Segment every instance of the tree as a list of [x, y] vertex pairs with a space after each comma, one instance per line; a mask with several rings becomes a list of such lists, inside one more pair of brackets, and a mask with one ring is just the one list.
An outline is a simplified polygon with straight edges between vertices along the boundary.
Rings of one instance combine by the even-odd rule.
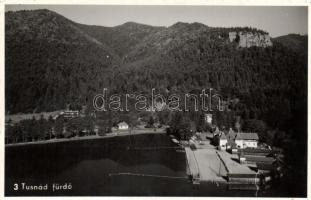
[[168, 110], [163, 110], [158, 112], [157, 111], [159, 122], [162, 126], [163, 125], [168, 124], [168, 123], [170, 120], [171, 116], [171, 112]]
[[187, 140], [191, 139], [190, 138], [193, 134], [194, 133], [190, 131], [191, 124], [191, 120], [187, 117], [183, 117], [182, 122], [180, 126], [179, 130], [183, 136], [183, 138], [181, 139]]
[[242, 129], [243, 127], [243, 131], [251, 132], [255, 132], [259, 134], [260, 139], [263, 139], [265, 135], [266, 129], [267, 131], [267, 126], [265, 122], [261, 120], [253, 119], [249, 119], [251, 120], [245, 120]]
[[29, 140], [34, 140], [37, 134], [38, 130], [36, 124], [36, 122], [34, 118], [30, 119], [27, 119], [20, 121], [19, 126], [20, 124], [22, 140], [23, 142], [27, 142]]
[[43, 115], [41, 115], [39, 120], [38, 123], [39, 137], [40, 139], [44, 139], [48, 137], [49, 135], [48, 124], [46, 119], [44, 119]]
[[34, 116], [33, 116], [30, 122], [30, 126], [28, 130], [28, 132], [30, 135], [33, 141], [35, 140], [35, 141], [39, 139], [40, 135], [40, 127], [38, 122], [35, 118]]
[[177, 131], [179, 127], [182, 122], [182, 114], [179, 112], [175, 112], [172, 117], [172, 120], [170, 122], [170, 127], [172, 128], [173, 132], [176, 132]]
[[262, 138], [263, 141], [272, 146], [273, 145], [274, 145], [275, 138], [276, 132], [276, 130], [270, 130], [266, 131], [266, 132]]
[[82, 124], [81, 122], [82, 128], [82, 129], [88, 131], [86, 132], [90, 132], [94, 130], [94, 122], [93, 118], [92, 118], [88, 116], [83, 118], [82, 119]]
[[189, 118], [190, 117], [185, 116], [181, 113], [179, 112], [175, 112], [172, 117], [172, 119], [170, 123], [171, 130], [172, 134], [173, 134], [180, 139], [188, 140], [191, 136], [192, 133], [190, 131], [191, 122]]
[[204, 113], [201, 113], [195, 121], [198, 133], [199, 132], [206, 131], [210, 130], [210, 125], [205, 121], [205, 117]]
[[55, 122], [52, 116], [50, 115], [47, 121], [47, 125], [46, 126], [48, 133], [49, 139], [50, 139], [54, 136], [52, 135], [53, 131]]
[[128, 114], [129, 116], [129, 120], [128, 118], [129, 122], [130, 127], [135, 127], [139, 124], [137, 114], [133, 112]]
[[235, 130], [236, 128], [237, 132], [240, 132], [241, 130], [241, 122], [240, 124], [241, 119], [238, 115], [236, 118], [235, 126]]
[[63, 117], [61, 116], [62, 117], [58, 117], [55, 122], [55, 127], [54, 129], [56, 138], [60, 138], [64, 137], [63, 132], [64, 127], [65, 125], [65, 121]]
[[148, 127], [150, 127], [150, 128], [154, 126], [154, 120], [152, 116], [150, 116], [148, 121], [148, 125], [147, 123]]
[[67, 122], [66, 131], [71, 133], [70, 136], [73, 135], [77, 135], [85, 128], [86, 124], [86, 123], [83, 118], [79, 117], [71, 119]]
[[11, 142], [16, 143], [23, 140], [22, 133], [23, 135], [22, 130], [22, 129], [20, 125], [21, 124], [16, 124], [18, 125], [8, 126], [6, 130], [6, 134], [10, 141], [13, 141]]

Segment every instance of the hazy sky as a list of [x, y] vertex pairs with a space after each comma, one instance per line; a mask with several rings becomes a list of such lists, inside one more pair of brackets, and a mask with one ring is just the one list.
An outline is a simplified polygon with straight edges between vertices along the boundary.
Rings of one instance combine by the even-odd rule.
[[85, 24], [94, 25], [113, 26], [122, 24], [129, 21], [158, 26], [169, 26], [177, 22], [199, 22], [214, 27], [224, 27], [249, 26], [261, 29], [269, 32], [272, 37], [274, 37], [291, 33], [307, 34], [308, 28], [308, 11], [307, 7], [293, 7], [287, 6], [281, 7], [271, 6], [267, 7], [221, 6], [118, 6], [96, 5], [97, 6], [88, 5], [6, 5], [6, 11], [11, 10], [29, 10], [46, 8], [54, 11], [76, 22]]

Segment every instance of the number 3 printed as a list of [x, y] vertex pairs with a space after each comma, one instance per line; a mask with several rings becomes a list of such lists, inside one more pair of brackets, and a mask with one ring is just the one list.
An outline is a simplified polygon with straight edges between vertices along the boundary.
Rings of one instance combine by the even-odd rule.
[[18, 189], [18, 184], [16, 183], [15, 182], [13, 190], [14, 189], [16, 192]]

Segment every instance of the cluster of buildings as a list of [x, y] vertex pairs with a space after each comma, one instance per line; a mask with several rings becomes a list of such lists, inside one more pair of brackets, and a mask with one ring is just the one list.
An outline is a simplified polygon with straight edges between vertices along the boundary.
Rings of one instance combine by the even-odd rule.
[[[107, 124], [101, 124], [99, 119], [96, 119], [96, 112], [87, 112], [87, 106], [85, 105], [82, 106], [82, 109], [78, 110], [70, 109], [70, 104], [67, 104], [66, 109], [61, 111], [53, 112], [46, 114], [31, 114], [27, 114], [19, 116], [13, 116], [13, 121], [10, 117], [6, 117], [5, 125], [6, 131], [10, 128], [17, 124], [21, 121], [27, 119], [32, 119], [39, 120], [43, 116], [47, 121], [50, 116], [55, 121], [62, 117], [65, 121], [62, 126], [61, 134], [56, 133], [56, 128], [54, 123], [50, 130], [45, 130], [46, 133], [42, 133], [36, 140], [43, 140], [55, 138], [61, 138], [63, 137], [68, 138], [72, 137], [76, 135], [80, 136], [93, 135], [106, 135], [106, 133], [110, 133], [112, 131], [129, 130], [129, 125], [123, 121], [115, 125], [112, 130], [108, 128]], [[20, 139], [16, 136], [18, 138], [13, 140], [9, 138], [14, 136], [11, 135], [5, 134], [5, 142], [6, 144], [10, 143], [33, 141], [33, 138], [28, 139], [26, 138]], [[86, 119], [85, 121], [80, 118], [90, 117], [93, 119]], [[72, 125], [68, 124], [68, 122], [72, 122]], [[47, 136], [47, 132], [50, 134]]]
[[214, 140], [218, 144], [218, 148], [221, 150], [226, 150], [237, 151], [237, 149], [253, 148], [257, 148], [258, 144], [259, 138], [257, 133], [250, 133], [236, 132], [232, 130], [232, 128], [231, 127], [227, 134], [224, 133], [226, 132], [220, 131], [217, 127], [213, 134]]
[[[270, 146], [261, 144], [259, 146], [259, 138], [257, 133], [236, 132], [231, 129], [226, 133], [216, 128], [214, 132], [214, 142], [218, 147], [219, 150], [225, 150], [233, 154], [229, 157], [239, 162], [241, 166], [245, 165], [252, 170], [265, 176], [264, 182], [269, 182], [273, 178], [280, 178], [283, 176], [282, 157], [282, 153], [276, 150], [272, 150]], [[238, 177], [239, 180], [242, 177]]]
[[[66, 119], [70, 119], [78, 117], [85, 117], [86, 115], [87, 110], [87, 106], [85, 105], [83, 105], [81, 110], [71, 110], [70, 108], [70, 104], [67, 105], [65, 110], [60, 112], [60, 113], [56, 115], [55, 114], [53, 118], [55, 121], [58, 117], [62, 116]], [[95, 112], [91, 112], [89, 116], [96, 117]]]

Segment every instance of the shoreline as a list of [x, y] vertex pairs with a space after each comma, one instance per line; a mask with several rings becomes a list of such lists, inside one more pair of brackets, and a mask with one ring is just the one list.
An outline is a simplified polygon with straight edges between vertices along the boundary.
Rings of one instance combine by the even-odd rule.
[[165, 129], [157, 129], [157, 131], [146, 129], [141, 129], [137, 130], [132, 130], [132, 134], [127, 131], [123, 131], [111, 133], [109, 133], [106, 135], [102, 136], [98, 135], [84, 136], [80, 137], [76, 136], [71, 138], [63, 138], [46, 140], [30, 142], [13, 143], [9, 144], [5, 144], [5, 147], [11, 147], [22, 146], [31, 145], [48, 144], [64, 142], [78, 141], [85, 140], [89, 140], [102, 139], [118, 137], [133, 135], [153, 134], [166, 134]]

